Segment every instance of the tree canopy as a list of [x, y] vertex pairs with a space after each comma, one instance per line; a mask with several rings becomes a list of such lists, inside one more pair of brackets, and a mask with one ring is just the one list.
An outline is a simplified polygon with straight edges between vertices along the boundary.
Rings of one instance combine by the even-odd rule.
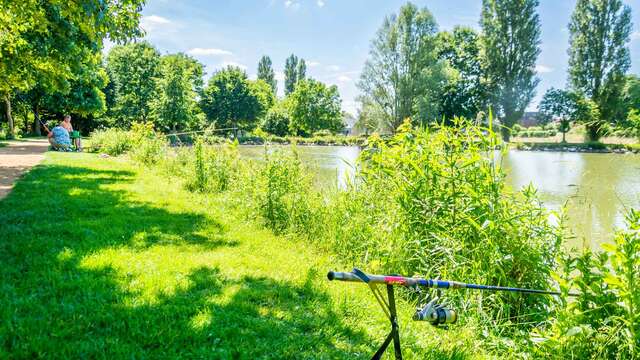
[[445, 61], [439, 59], [436, 45], [437, 23], [427, 8], [419, 9], [414, 5], [409, 3], [401, 7], [398, 15], [387, 16], [372, 42], [369, 57], [364, 66], [358, 86], [368, 100], [376, 103], [378, 109], [382, 111], [387, 129], [393, 131], [407, 118], [416, 117], [422, 122], [437, 119], [439, 112], [439, 95], [447, 79], [447, 66]]
[[342, 122], [341, 107], [341, 100], [336, 86], [327, 86], [321, 82], [311, 79], [299, 81], [294, 91], [287, 99], [290, 116], [290, 122], [289, 126], [291, 133], [298, 135], [310, 135], [319, 130], [329, 130], [333, 132], [338, 132], [345, 126]]
[[247, 75], [244, 71], [236, 67], [231, 66], [219, 71], [210, 79], [201, 99], [201, 107], [209, 122], [214, 122], [217, 128], [238, 128], [244, 130], [251, 130], [256, 127], [259, 116], [265, 112], [268, 105], [261, 102], [261, 95], [265, 95], [264, 91], [265, 87], [269, 88], [267, 84], [262, 81], [258, 82], [262, 85], [256, 85], [249, 81]]
[[159, 75], [156, 80], [156, 97], [150, 102], [151, 114], [157, 126], [173, 131], [187, 129], [197, 124], [200, 110], [197, 103], [197, 94], [202, 92], [203, 80], [203, 66], [196, 60], [182, 53], [171, 55], [166, 55], [161, 58], [159, 69]]
[[499, 115], [503, 125], [502, 130], [503, 138], [508, 141], [510, 137], [510, 129], [522, 116], [526, 108], [533, 98], [539, 81], [536, 75], [535, 68], [540, 49], [540, 37], [541, 33], [539, 16], [537, 12], [538, 0], [483, 0], [481, 20], [483, 35], [484, 63], [492, 97], [493, 110]]
[[110, 107], [108, 115], [112, 120], [113, 125], [124, 127], [129, 127], [132, 122], [150, 120], [151, 108], [151, 103], [157, 96], [155, 79], [160, 76], [160, 67], [161, 57], [159, 52], [148, 42], [137, 42], [130, 44], [112, 47], [107, 57], [106, 67], [110, 83], [108, 92]]
[[[569, 81], [573, 90], [584, 94], [596, 104], [604, 121], [612, 122], [616, 120], [621, 120], [625, 115], [621, 101], [623, 89], [625, 85], [625, 75], [630, 66], [630, 58], [628, 45], [632, 28], [631, 17], [631, 9], [623, 4], [621, 0], [578, 0], [569, 24], [570, 38], [569, 59]], [[596, 122], [587, 128], [591, 139], [596, 140], [603, 134], [597, 129], [604, 129], [603, 125]]]
[[260, 60], [258, 64], [257, 78], [267, 83], [271, 87], [273, 95], [277, 95], [277, 81], [275, 78], [275, 73], [272, 66], [271, 58], [265, 55]]

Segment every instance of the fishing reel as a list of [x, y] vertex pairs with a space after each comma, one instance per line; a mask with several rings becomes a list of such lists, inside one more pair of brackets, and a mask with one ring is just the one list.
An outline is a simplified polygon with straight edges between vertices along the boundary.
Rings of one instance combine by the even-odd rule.
[[421, 307], [417, 307], [414, 315], [413, 316], [413, 320], [418, 321], [426, 321], [435, 326], [457, 323], [458, 315], [456, 311], [448, 308], [441, 304], [437, 304], [440, 297], [436, 296]]

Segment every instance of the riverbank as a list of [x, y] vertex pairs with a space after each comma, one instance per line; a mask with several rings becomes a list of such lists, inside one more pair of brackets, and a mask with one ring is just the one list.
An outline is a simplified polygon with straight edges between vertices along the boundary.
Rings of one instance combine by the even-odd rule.
[[542, 142], [513, 142], [509, 146], [518, 150], [527, 151], [549, 151], [572, 152], [603, 153], [614, 153], [619, 154], [636, 153], [640, 153], [640, 144], [626, 143], [620, 143], [616, 144], [597, 142], [572, 143]]

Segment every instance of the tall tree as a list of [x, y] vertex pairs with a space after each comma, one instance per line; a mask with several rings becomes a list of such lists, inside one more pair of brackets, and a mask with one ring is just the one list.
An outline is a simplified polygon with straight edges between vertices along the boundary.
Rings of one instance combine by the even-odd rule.
[[457, 116], [474, 120], [479, 112], [486, 110], [488, 92], [483, 73], [481, 53], [481, 44], [480, 35], [472, 28], [457, 26], [451, 32], [443, 31], [438, 34], [438, 56], [447, 61], [455, 73], [444, 88], [440, 106], [444, 120], [449, 120]]
[[603, 122], [616, 120], [616, 117], [623, 117], [619, 110], [623, 108], [620, 102], [622, 93], [625, 83], [625, 75], [630, 66], [630, 57], [628, 45], [632, 28], [631, 15], [631, 9], [623, 4], [621, 0], [578, 0], [569, 24], [570, 38], [569, 59], [569, 82], [574, 91], [582, 93], [595, 102], [599, 109], [603, 121], [594, 123], [587, 129], [592, 140], [597, 140], [602, 134]]
[[151, 108], [151, 102], [157, 98], [155, 79], [160, 76], [160, 65], [161, 57], [159, 52], [149, 43], [145, 41], [125, 45], [112, 48], [107, 57], [106, 66], [110, 81], [109, 101], [110, 107], [108, 115], [113, 125], [128, 128], [132, 122], [150, 120]]
[[275, 75], [270, 57], [264, 55], [260, 60], [258, 64], [258, 71], [257, 78], [267, 83], [271, 88], [274, 95], [278, 94], [277, 93], [277, 80], [275, 79]]
[[287, 100], [291, 118], [289, 126], [291, 133], [298, 135], [311, 135], [315, 132], [321, 130], [329, 130], [333, 132], [337, 132], [343, 129], [341, 110], [341, 102], [337, 87], [335, 85], [327, 87], [326, 85], [318, 81], [311, 79], [308, 79], [298, 82], [294, 91]]
[[292, 54], [286, 59], [284, 72], [285, 78], [285, 96], [291, 93], [294, 91], [295, 85], [298, 80], [298, 57]]
[[209, 81], [207, 86], [204, 91], [200, 106], [206, 115], [208, 121], [215, 123], [218, 128], [228, 128], [232, 127], [236, 129], [247, 130], [252, 130], [257, 124], [258, 117], [264, 112], [260, 99], [247, 77], [247, 75], [244, 71], [236, 67], [230, 66], [217, 72]]
[[189, 128], [197, 124], [198, 118], [197, 94], [202, 92], [203, 80], [203, 66], [196, 60], [184, 54], [180, 53], [172, 55], [166, 55], [162, 57], [159, 68], [160, 75], [156, 80], [156, 97], [150, 104], [151, 114], [156, 124], [167, 130], [175, 131]]
[[298, 64], [297, 69], [297, 73], [296, 82], [306, 79], [306, 64], [304, 59], [300, 58]]
[[421, 121], [434, 120], [439, 112], [439, 97], [446, 80], [446, 62], [439, 59], [436, 50], [436, 41], [437, 25], [432, 15], [426, 8], [420, 9], [409, 3], [402, 6], [398, 15], [387, 16], [372, 42], [369, 57], [365, 64], [358, 86], [369, 100], [375, 102], [384, 115], [384, 120], [388, 129], [393, 131], [408, 117], [418, 117]]
[[540, 21], [537, 12], [538, 0], [483, 0], [481, 23], [483, 31], [484, 60], [486, 68], [486, 73], [493, 95], [493, 102], [494, 112], [499, 115], [502, 123], [502, 134], [505, 141], [509, 140], [512, 126], [521, 118], [527, 106], [535, 95], [535, 90], [539, 81], [536, 75], [535, 66], [540, 50]]
[[[61, 83], [73, 78], [87, 52], [96, 52], [102, 49], [104, 39], [108, 38], [114, 41], [124, 41], [140, 35], [138, 24], [143, 0], [132, 0], [123, 2], [118, 0], [90, 0], [78, 2], [23, 0], [25, 1], [0, 0], [0, 61], [0, 96], [10, 110], [10, 100], [11, 94], [21, 90], [29, 90], [37, 84], [37, 78], [48, 78], [47, 83]], [[11, 118], [9, 110], [6, 115]]]

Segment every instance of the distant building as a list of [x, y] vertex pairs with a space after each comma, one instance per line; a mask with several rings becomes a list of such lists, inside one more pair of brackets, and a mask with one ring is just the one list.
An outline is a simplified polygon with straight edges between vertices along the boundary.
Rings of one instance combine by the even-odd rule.
[[538, 126], [539, 124], [538, 116], [538, 112], [525, 112], [522, 117], [517, 123], [524, 127]]

